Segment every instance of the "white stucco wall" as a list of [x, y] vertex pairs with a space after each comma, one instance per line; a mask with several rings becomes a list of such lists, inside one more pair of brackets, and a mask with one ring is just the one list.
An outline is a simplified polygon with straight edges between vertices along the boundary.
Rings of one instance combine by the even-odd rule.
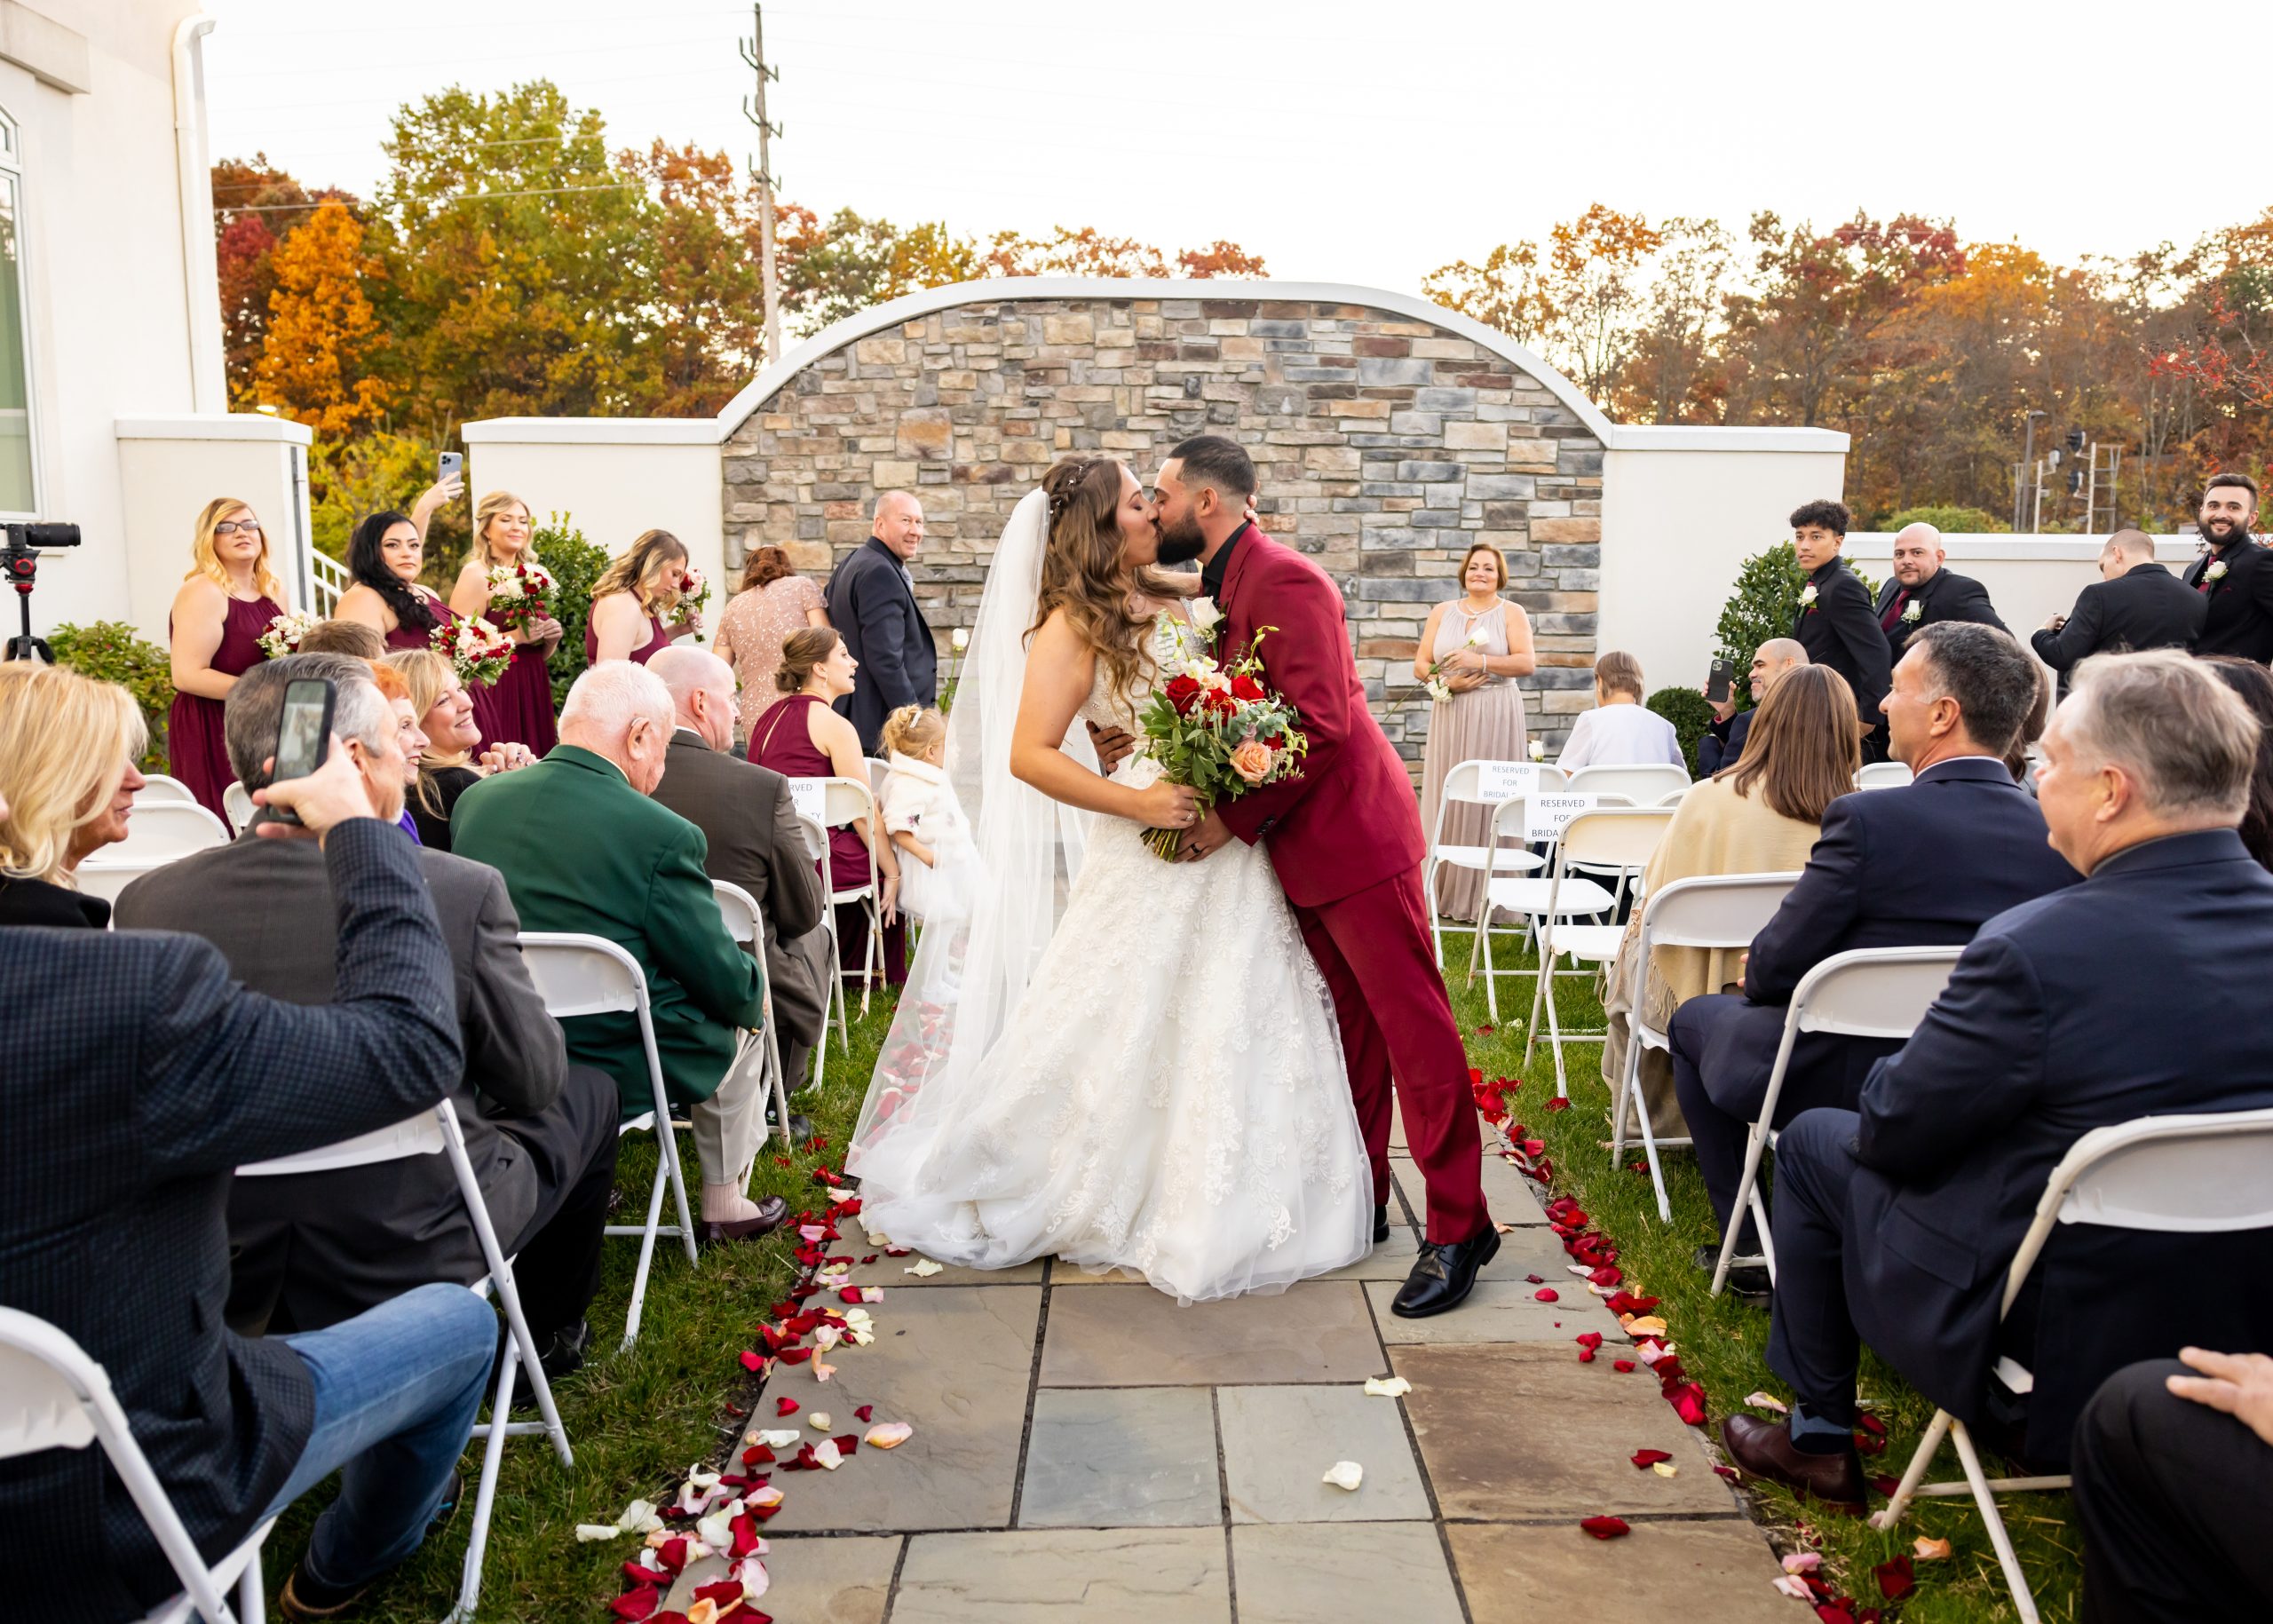
[[313, 608], [305, 463], [313, 432], [303, 425], [262, 416], [189, 416], [124, 420], [116, 424], [115, 482], [122, 513], [117, 529], [126, 590], [123, 604], [105, 611], [106, 618], [128, 618], [147, 639], [165, 643], [170, 605], [190, 566], [194, 519], [208, 501], [225, 495], [248, 503], [263, 525], [273, 564], [297, 610]]

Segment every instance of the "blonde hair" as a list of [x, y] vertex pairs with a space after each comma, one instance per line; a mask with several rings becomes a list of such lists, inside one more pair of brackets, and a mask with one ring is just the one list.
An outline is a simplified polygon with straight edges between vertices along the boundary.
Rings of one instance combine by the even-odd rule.
[[33, 879], [76, 888], [67, 864], [74, 835], [106, 810], [120, 788], [129, 764], [140, 757], [147, 741], [147, 725], [131, 695], [122, 686], [92, 679], [69, 669], [27, 661], [0, 665], [0, 798], [7, 803], [7, 816], [0, 820], [0, 873], [12, 879]]
[[895, 752], [918, 760], [935, 745], [944, 741], [946, 728], [945, 719], [937, 709], [914, 705], [898, 708], [887, 717], [881, 729], [880, 741], [888, 755]]
[[[235, 583], [226, 566], [218, 559], [214, 531], [216, 526], [234, 512], [253, 513], [250, 505], [234, 498], [214, 498], [202, 509], [196, 519], [193, 542], [193, 568], [184, 575], [184, 581], [203, 577], [230, 592]], [[256, 590], [289, 613], [291, 606], [281, 582], [271, 566], [267, 532], [261, 529], [261, 551], [254, 561], [253, 573]]]
[[525, 501], [509, 492], [493, 491], [480, 497], [474, 510], [470, 555], [487, 568], [504, 562], [495, 556], [487, 535], [488, 523], [511, 507], [518, 506], [533, 519], [531, 538], [518, 556], [517, 562], [536, 563], [533, 513]]
[[631, 592], [638, 599], [643, 613], [652, 616], [669, 614], [679, 602], [679, 572], [673, 572], [669, 581], [651, 590], [650, 581], [659, 563], [675, 553], [683, 570], [691, 558], [685, 547], [673, 534], [661, 529], [650, 529], [638, 537], [626, 552], [615, 558], [592, 586], [590, 596], [592, 602], [615, 592]]
[[1594, 678], [1604, 693], [1623, 693], [1629, 694], [1638, 704], [1644, 697], [1644, 679], [1642, 667], [1636, 656], [1624, 651], [1613, 650], [1602, 654], [1594, 666]]
[[[392, 652], [377, 663], [399, 674], [408, 690], [408, 695], [423, 728], [424, 718], [447, 696], [455, 671], [448, 661], [430, 649], [415, 649]], [[429, 748], [421, 765], [452, 766], [465, 764], [468, 758], [464, 752], [445, 754]]]

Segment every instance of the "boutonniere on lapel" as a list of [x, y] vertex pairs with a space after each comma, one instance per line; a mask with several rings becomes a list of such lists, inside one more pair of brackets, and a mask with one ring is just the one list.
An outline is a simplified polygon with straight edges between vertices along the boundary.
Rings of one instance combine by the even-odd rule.
[[1922, 602], [1913, 598], [1905, 606], [1902, 613], [1900, 619], [1906, 623], [1915, 624], [1922, 619]]
[[2202, 579], [2206, 582], [2215, 582], [2222, 579], [2228, 572], [2228, 566], [2226, 560], [2219, 558], [2212, 561], [2204, 573]]
[[1211, 597], [1201, 596], [1190, 600], [1186, 609], [1192, 626], [1204, 638], [1212, 643], [1224, 616]]
[[1798, 600], [1803, 613], [1814, 613], [1818, 595], [1818, 588], [1811, 582], [1802, 590]]

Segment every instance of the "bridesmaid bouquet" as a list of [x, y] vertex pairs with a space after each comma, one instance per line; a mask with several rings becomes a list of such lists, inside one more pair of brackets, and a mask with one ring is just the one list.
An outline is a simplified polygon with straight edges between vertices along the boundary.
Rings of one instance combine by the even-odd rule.
[[548, 598], [554, 589], [553, 578], [539, 566], [523, 560], [511, 564], [493, 566], [486, 574], [490, 598], [487, 614], [494, 624], [507, 631], [549, 616]]
[[322, 616], [311, 613], [289, 613], [273, 618], [267, 629], [256, 639], [267, 658], [279, 658], [297, 652], [300, 642], [306, 633], [322, 620]]
[[429, 644], [433, 652], [449, 661], [462, 682], [469, 686], [495, 683], [505, 674], [512, 658], [513, 646], [504, 633], [486, 618], [474, 617], [448, 620], [435, 627]]
[[[1454, 692], [1442, 676], [1443, 661], [1437, 661], [1431, 663], [1425, 686], [1432, 700], [1441, 702], [1449, 701], [1454, 697]], [[1472, 629], [1465, 640], [1465, 647], [1479, 648], [1485, 646], [1487, 640], [1484, 632], [1479, 629]]]
[[[1145, 752], [1160, 765], [1161, 778], [1196, 790], [1201, 812], [1260, 787], [1298, 775], [1307, 745], [1295, 709], [1260, 683], [1259, 646], [1271, 628], [1261, 628], [1245, 654], [1227, 666], [1215, 659], [1205, 631], [1165, 614], [1155, 627], [1160, 668], [1168, 678], [1148, 701], [1138, 719], [1148, 741]], [[1174, 860], [1183, 832], [1154, 829], [1145, 835], [1147, 844], [1162, 859]]]
[[701, 612], [707, 605], [710, 595], [710, 585], [700, 568], [689, 563], [681, 574], [678, 604], [676, 615], [677, 621], [699, 635], [702, 626]]

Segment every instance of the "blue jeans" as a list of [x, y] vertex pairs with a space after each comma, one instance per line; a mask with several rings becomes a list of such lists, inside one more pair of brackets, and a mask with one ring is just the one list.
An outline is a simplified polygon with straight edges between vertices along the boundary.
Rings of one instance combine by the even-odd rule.
[[337, 1326], [282, 1338], [305, 1361], [314, 1384], [314, 1428], [297, 1465], [268, 1510], [273, 1517], [337, 1470], [342, 1474], [341, 1492], [314, 1525], [305, 1562], [312, 1577], [328, 1586], [353, 1588], [398, 1565], [417, 1549], [463, 1453], [493, 1367], [498, 1340], [497, 1316], [488, 1303], [461, 1286], [434, 1284], [420, 1287]]

